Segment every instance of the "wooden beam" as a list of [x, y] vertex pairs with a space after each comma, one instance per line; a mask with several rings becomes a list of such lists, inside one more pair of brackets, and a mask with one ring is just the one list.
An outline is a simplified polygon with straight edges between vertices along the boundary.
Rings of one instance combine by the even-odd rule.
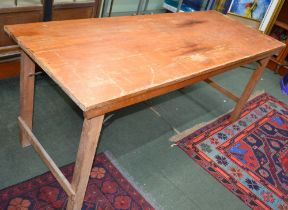
[[20, 128], [26, 136], [29, 141], [33, 147], [40, 157], [50, 170], [56, 179], [65, 191], [69, 197], [76, 195], [71, 185], [52, 159], [42, 146], [38, 140], [34, 135], [31, 130], [25, 122], [21, 117], [18, 117], [18, 120]]
[[239, 100], [239, 97], [237, 96], [233, 93], [223, 87], [216, 82], [208, 78], [209, 79], [204, 80], [205, 82], [225, 95], [236, 102], [240, 101]]
[[233, 122], [237, 120], [241, 112], [241, 111], [245, 104], [248, 100], [255, 87], [257, 83], [264, 71], [266, 66], [270, 59], [270, 57], [268, 57], [260, 60], [260, 64], [257, 68], [253, 73], [244, 90], [241, 96], [232, 113], [231, 114], [230, 121]]

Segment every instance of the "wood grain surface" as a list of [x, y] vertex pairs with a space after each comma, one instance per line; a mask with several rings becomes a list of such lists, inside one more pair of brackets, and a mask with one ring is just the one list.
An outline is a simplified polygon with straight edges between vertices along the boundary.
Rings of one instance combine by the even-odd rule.
[[[124, 106], [117, 102], [129, 100], [134, 97], [142, 98], [140, 96], [156, 90], [165, 94], [161, 89], [197, 77], [203, 77], [214, 71], [220, 72], [230, 66], [236, 66], [246, 62], [252, 62], [269, 56], [283, 48], [284, 44], [253, 29], [249, 28], [230, 18], [214, 11], [205, 11], [201, 12], [165, 14], [108, 18], [62, 21], [6, 26], [5, 30], [35, 62], [39, 64], [44, 70], [72, 99], [85, 112], [92, 112], [113, 104], [113, 108], [105, 110], [112, 111]], [[104, 112], [95, 111], [100, 114]]]

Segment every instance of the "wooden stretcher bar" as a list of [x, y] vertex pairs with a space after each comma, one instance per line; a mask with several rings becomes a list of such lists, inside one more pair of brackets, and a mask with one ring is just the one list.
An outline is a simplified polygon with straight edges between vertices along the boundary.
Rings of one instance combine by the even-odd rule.
[[71, 185], [69, 182], [46, 151], [38, 140], [34, 135], [31, 130], [23, 120], [20, 116], [18, 119], [19, 126], [22, 132], [28, 138], [26, 138], [30, 143], [33, 147], [39, 156], [47, 166], [55, 177], [58, 182], [62, 187], [69, 197], [70, 196], [74, 196], [75, 194], [74, 190], [73, 190]]
[[228, 97], [234, 101], [237, 102], [239, 101], [239, 97], [235, 95], [235, 94], [230, 91], [226, 89], [216, 82], [208, 78], [209, 79], [203, 80], [212, 87], [214, 88]]

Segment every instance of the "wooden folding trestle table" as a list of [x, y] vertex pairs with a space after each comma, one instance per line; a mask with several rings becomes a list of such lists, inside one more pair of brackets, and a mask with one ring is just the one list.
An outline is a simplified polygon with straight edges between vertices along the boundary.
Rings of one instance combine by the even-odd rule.
[[[274, 39], [214, 11], [201, 12], [151, 15], [94, 19], [75, 20], [26, 24], [6, 26], [5, 31], [15, 40], [22, 50], [20, 84], [20, 114], [19, 118], [20, 132], [20, 139], [22, 146], [32, 145], [57, 179], [69, 197], [67, 208], [77, 210], [81, 208], [102, 125], [104, 114], [190, 85], [199, 81], [205, 81], [238, 103], [231, 115], [231, 121], [236, 120], [243, 106], [248, 99], [263, 71], [271, 55], [277, 53], [285, 45]], [[35, 69], [37, 63], [83, 111], [84, 115], [83, 127], [72, 182], [71, 185], [32, 133], [32, 124]], [[258, 66], [244, 90], [242, 96], [238, 97], [209, 78], [244, 64], [250, 63], [258, 60]]]

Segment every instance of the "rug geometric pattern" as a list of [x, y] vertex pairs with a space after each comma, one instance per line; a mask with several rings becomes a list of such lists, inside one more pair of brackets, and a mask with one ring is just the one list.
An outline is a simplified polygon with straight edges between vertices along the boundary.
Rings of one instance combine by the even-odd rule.
[[250, 207], [253, 209], [273, 209], [288, 210], [288, 110], [287, 105], [281, 102], [265, 93], [248, 102], [243, 110], [239, 119], [235, 123], [230, 123], [229, 118], [230, 114], [225, 115], [195, 131], [178, 142], [178, 146], [229, 190], [237, 196]]

